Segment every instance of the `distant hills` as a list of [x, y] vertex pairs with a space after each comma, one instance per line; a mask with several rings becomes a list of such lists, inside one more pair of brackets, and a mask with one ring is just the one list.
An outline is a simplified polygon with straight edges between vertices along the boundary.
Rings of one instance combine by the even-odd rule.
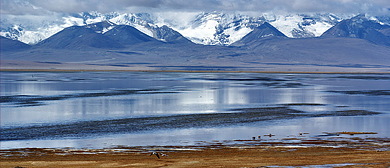
[[256, 27], [241, 39], [228, 46], [211, 46], [195, 44], [176, 31], [166, 26], [159, 27], [159, 31], [155, 31], [152, 37], [131, 26], [125, 25], [118, 25], [108, 21], [90, 24], [83, 26], [74, 26], [68, 27], [35, 45], [28, 45], [21, 42], [1, 37], [1, 60], [14, 60], [38, 62], [54, 62], [65, 63], [70, 62], [98, 66], [110, 66], [126, 68], [141, 66], [156, 69], [177, 69], [190, 70], [194, 68], [199, 69], [210, 69], [210, 67], [217, 67], [211, 70], [268, 70], [272, 68], [284, 68], [289, 70], [299, 67], [307, 67], [304, 71], [312, 71], [320, 69], [338, 69], [343, 68], [344, 70], [356, 68], [375, 69], [375, 71], [385, 71], [390, 70], [390, 26], [366, 19], [362, 14], [340, 22], [325, 32], [321, 37], [311, 38], [290, 38], [267, 22]]

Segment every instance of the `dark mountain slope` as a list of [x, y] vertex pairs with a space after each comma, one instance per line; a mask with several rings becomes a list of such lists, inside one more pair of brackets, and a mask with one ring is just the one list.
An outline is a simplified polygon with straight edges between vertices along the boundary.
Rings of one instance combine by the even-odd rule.
[[364, 39], [376, 44], [389, 45], [390, 45], [390, 38], [389, 36], [390, 26], [386, 25], [382, 25], [374, 21], [370, 20], [369, 20], [363, 15], [359, 15], [354, 17], [353, 18], [342, 21], [322, 34], [324, 35], [320, 36], [325, 38], [340, 37], [357, 38]]
[[164, 26], [156, 28], [154, 34], [155, 37], [159, 39], [163, 39], [165, 42], [170, 43], [183, 43], [181, 44], [188, 43], [192, 43], [191, 41], [186, 38], [178, 32], [172, 29], [165, 25]]
[[145, 42], [159, 42], [159, 41], [143, 33], [135, 28], [131, 26], [123, 25], [118, 25], [104, 34], [105, 37], [109, 37], [114, 40], [122, 44], [127, 45], [132, 45]]
[[99, 48], [107, 48], [105, 49], [114, 48], [123, 48], [124, 46], [116, 41], [108, 37], [103, 35], [104, 34], [97, 33], [92, 29], [85, 26], [72, 26], [65, 29], [45, 40], [38, 44], [37, 46], [58, 49], [63, 49], [82, 50], [90, 48], [88, 47]]
[[302, 64], [321, 65], [343, 66], [344, 65], [352, 66], [356, 65], [357, 66], [365, 64], [368, 65], [390, 65], [390, 47], [382, 45], [377, 45], [363, 39], [338, 37], [339, 38], [317, 38], [295, 39], [280, 39], [276, 38], [259, 41], [250, 45], [240, 47], [244, 50], [246, 50], [250, 56], [246, 59], [255, 62], [272, 62], [279, 63], [283, 62], [289, 64], [294, 64], [298, 65]]
[[12, 51], [16, 52], [17, 51], [21, 51], [29, 49], [31, 46], [22, 42], [15, 40], [9, 39], [2, 36], [1, 35], [0, 42], [0, 48], [1, 52], [5, 52]]
[[379, 32], [380, 32], [385, 35], [388, 36], [390, 36], [390, 27], [388, 28], [387, 28], [379, 30]]
[[254, 30], [245, 36], [240, 40], [232, 44], [232, 46], [250, 45], [251, 44], [264, 39], [271, 38], [276, 38], [274, 37], [281, 38], [288, 38], [284, 34], [268, 23], [266, 21], [265, 23], [258, 27], [254, 28]]

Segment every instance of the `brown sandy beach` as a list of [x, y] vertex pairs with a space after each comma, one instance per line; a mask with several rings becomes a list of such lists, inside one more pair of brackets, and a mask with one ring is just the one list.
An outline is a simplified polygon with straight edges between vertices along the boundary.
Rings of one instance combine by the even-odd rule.
[[[278, 142], [264, 142], [260, 140], [236, 141], [242, 144], [229, 145], [222, 143], [212, 143], [202, 146], [158, 146], [136, 147], [115, 147], [108, 149], [40, 149], [36, 148], [20, 149], [1, 150], [1, 168], [28, 167], [255, 167], [278, 166], [305, 166], [316, 165], [336, 167], [390, 167], [390, 138], [356, 138], [342, 139], [333, 138], [327, 139], [308, 139], [297, 142], [291, 140], [282, 140]], [[167, 154], [159, 159], [154, 155], [150, 155], [152, 151]]]

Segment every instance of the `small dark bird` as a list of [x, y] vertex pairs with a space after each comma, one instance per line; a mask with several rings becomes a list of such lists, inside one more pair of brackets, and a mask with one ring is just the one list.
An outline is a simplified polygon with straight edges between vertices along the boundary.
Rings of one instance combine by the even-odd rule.
[[268, 137], [276, 136], [274, 135], [270, 133], [271, 134], [265, 135], [263, 136], [270, 136]]
[[149, 155], [151, 156], [152, 155], [156, 155], [159, 160], [160, 158], [159, 153], [155, 152], [153, 152]]

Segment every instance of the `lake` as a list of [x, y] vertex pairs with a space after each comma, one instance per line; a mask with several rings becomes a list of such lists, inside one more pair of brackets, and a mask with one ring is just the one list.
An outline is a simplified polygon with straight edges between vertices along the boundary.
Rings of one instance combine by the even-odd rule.
[[[284, 138], [297, 136], [301, 133], [309, 133], [304, 135], [309, 138], [318, 138], [325, 132], [356, 131], [361, 132], [375, 132], [379, 134], [361, 135], [372, 137], [390, 137], [390, 74], [300, 74], [256, 73], [202, 73], [168, 72], [1, 72], [1, 149], [34, 147], [49, 148], [106, 148], [116, 146], [179, 145], [193, 145], [209, 142], [227, 142], [233, 140], [249, 140], [260, 135], [266, 140], [279, 140]], [[262, 136], [270, 133], [276, 135], [268, 138]]]

